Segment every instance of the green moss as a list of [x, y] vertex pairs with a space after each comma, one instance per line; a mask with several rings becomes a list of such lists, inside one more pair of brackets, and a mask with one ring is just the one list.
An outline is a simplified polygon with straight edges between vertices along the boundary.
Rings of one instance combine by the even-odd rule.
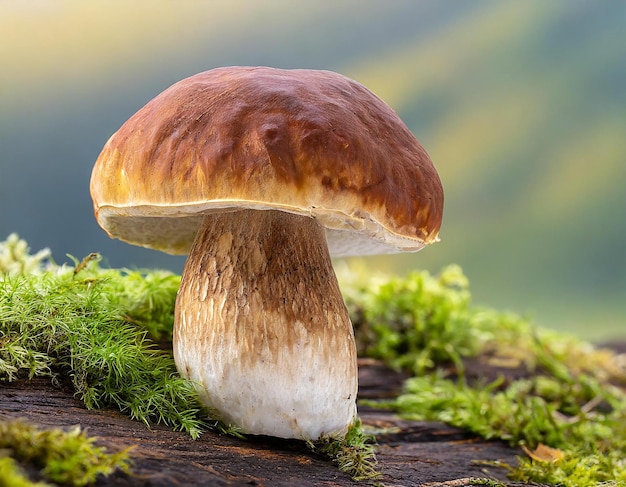
[[[521, 458], [518, 466], [508, 466], [511, 479], [567, 486], [626, 485], [626, 367], [613, 352], [596, 348], [576, 338], [539, 328], [520, 316], [471, 306], [468, 283], [458, 267], [452, 265], [436, 277], [424, 272], [410, 274], [404, 278], [353, 279], [346, 293], [349, 307], [353, 316], [361, 353], [382, 359], [390, 366], [406, 370], [415, 375], [406, 381], [404, 393], [390, 401], [370, 403], [379, 407], [391, 408], [410, 419], [440, 421], [469, 430], [486, 439], [502, 439], [517, 447], [525, 447], [529, 455]], [[503, 376], [491, 381], [467, 376], [468, 360], [499, 368]], [[533, 458], [532, 450], [545, 444], [559, 452], [558, 458]]]
[[[56, 429], [44, 430], [20, 421], [0, 421], [0, 486], [4, 485], [12, 487], [39, 487], [47, 485], [46, 481], [73, 486], [83, 486], [94, 482], [98, 476], [111, 474], [116, 469], [128, 471], [128, 452], [107, 453], [105, 449], [94, 445], [94, 439], [87, 437], [83, 431], [77, 427], [67, 431]], [[31, 481], [19, 465], [29, 465], [35, 468], [44, 482]]]
[[[520, 449], [519, 465], [502, 465], [514, 480], [567, 486], [626, 485], [626, 366], [611, 351], [598, 349], [578, 339], [540, 328], [518, 315], [472, 306], [468, 280], [457, 266], [450, 266], [436, 276], [421, 271], [402, 277], [341, 276], [343, 291], [355, 328], [359, 355], [381, 359], [390, 366], [412, 373], [401, 396], [375, 405], [392, 409], [409, 418], [443, 421], [489, 439], [501, 439]], [[192, 385], [177, 374], [171, 353], [157, 348], [156, 341], [171, 339], [175, 298], [180, 277], [166, 272], [99, 268], [96, 254], [67, 267], [48, 262], [46, 250], [31, 256], [25, 243], [12, 236], [0, 246], [0, 380], [39, 376], [70, 382], [88, 407], [112, 406], [143, 422], [161, 422], [197, 436], [207, 425]], [[310, 448], [329, 457], [355, 478], [376, 478], [374, 444], [357, 423], [345, 438], [324, 438]], [[470, 376], [472, 361], [502, 372], [502, 377], [489, 379]], [[546, 444], [559, 454], [553, 458], [544, 458], [532, 452]], [[19, 474], [10, 461], [1, 458], [0, 468]]]
[[4, 242], [0, 242], [0, 275], [22, 275], [43, 272], [43, 264], [50, 258], [51, 254], [49, 249], [43, 249], [31, 256], [30, 250], [26, 242], [19, 238], [18, 234], [10, 234]]
[[314, 442], [308, 443], [312, 450], [320, 453], [328, 457], [337, 464], [340, 470], [350, 474], [355, 481], [364, 480], [373, 480], [379, 478], [380, 474], [375, 467], [377, 463], [375, 453], [375, 436], [364, 433], [360, 420], [351, 425], [345, 437], [340, 438], [328, 437], [324, 437]]
[[405, 369], [417, 374], [430, 369], [437, 363], [451, 361], [460, 365], [462, 357], [477, 354], [484, 337], [474, 326], [468, 326], [469, 296], [467, 280], [458, 267], [449, 267], [435, 280], [426, 272], [416, 272], [405, 278], [369, 279], [363, 276], [344, 284], [344, 295], [354, 323], [359, 355], [383, 359], [391, 367]]
[[148, 337], [160, 338], [170, 336], [174, 302], [179, 277], [163, 272], [146, 273], [124, 270], [106, 270], [99, 268], [97, 260], [91, 257], [73, 267], [49, 266], [45, 272], [7, 273], [0, 280], [0, 380], [12, 381], [19, 377], [49, 376], [54, 380], [68, 380], [88, 408], [115, 407], [139, 421], [163, 423], [188, 432], [196, 438], [204, 427], [200, 412], [201, 408], [192, 384], [178, 375], [171, 354], [157, 348]]
[[50, 484], [43, 482], [39, 482], [31, 481], [15, 459], [8, 456], [0, 456], [0, 487], [50, 487]]
[[[31, 255], [25, 242], [12, 235], [7, 241], [0, 243], [0, 306], [0, 380], [11, 381], [21, 377], [47, 376], [56, 381], [68, 380], [88, 408], [115, 407], [133, 418], [147, 423], [160, 422], [188, 432], [196, 438], [204, 428], [212, 427], [220, 432], [244, 438], [236, 428], [214, 422], [209, 423], [199, 404], [193, 385], [177, 374], [171, 353], [157, 348], [154, 342], [171, 339], [176, 295], [181, 277], [162, 271], [132, 271], [125, 269], [101, 269], [97, 254], [91, 254], [81, 261], [74, 260], [73, 266], [58, 266], [45, 260], [50, 256], [47, 251]], [[355, 478], [371, 478], [375, 475], [373, 447], [358, 423], [353, 426], [345, 438], [326, 438], [310, 445], [315, 451], [327, 456]]]

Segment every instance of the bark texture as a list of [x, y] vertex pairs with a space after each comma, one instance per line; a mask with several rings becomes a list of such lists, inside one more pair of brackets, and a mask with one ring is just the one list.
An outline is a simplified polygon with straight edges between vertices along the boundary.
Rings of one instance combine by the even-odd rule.
[[[130, 420], [117, 412], [108, 410], [89, 411], [73, 396], [72, 391], [53, 386], [48, 379], [35, 379], [0, 384], [0, 419], [21, 417], [43, 426], [64, 427], [79, 424], [87, 429], [88, 434], [98, 437], [97, 443], [116, 451], [134, 445], [132, 474], [117, 473], [97, 483], [103, 487], [126, 486], [162, 487], [169, 486], [231, 486], [238, 485], [275, 486], [359, 486], [324, 458], [310, 452], [302, 441], [263, 437], [254, 437], [244, 440], [207, 432], [194, 441], [185, 434], [156, 425], [149, 429], [141, 423]], [[497, 441], [484, 441], [457, 429], [436, 423], [401, 420], [390, 413], [360, 408], [359, 413], [364, 424], [384, 428], [385, 433], [377, 434], [379, 469], [384, 476], [377, 481], [388, 487], [407, 486], [459, 486], [472, 485], [472, 478], [491, 478], [506, 481], [506, 471], [479, 462], [498, 460], [513, 464], [520, 452]], [[398, 394], [404, 376], [387, 369], [377, 362], [366, 360], [359, 363], [360, 397], [377, 398]], [[361, 485], [373, 485], [375, 482], [362, 482]], [[507, 483], [512, 487], [521, 484]]]

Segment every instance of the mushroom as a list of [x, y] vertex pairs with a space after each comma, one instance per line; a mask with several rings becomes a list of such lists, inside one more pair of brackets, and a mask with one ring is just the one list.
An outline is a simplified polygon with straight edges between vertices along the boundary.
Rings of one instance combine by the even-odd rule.
[[430, 158], [394, 111], [365, 87], [341, 75], [321, 70], [285, 70], [262, 67], [225, 67], [197, 74], [172, 85], [133, 115], [106, 143], [93, 168], [90, 187], [97, 222], [110, 236], [134, 244], [176, 254], [188, 254], [177, 296], [173, 345], [175, 362], [180, 373], [195, 383], [203, 402], [216, 418], [239, 427], [244, 433], [316, 440], [323, 435], [343, 435], [356, 416], [357, 368], [354, 333], [332, 266], [331, 257], [418, 250], [437, 240], [443, 209], [443, 188]]

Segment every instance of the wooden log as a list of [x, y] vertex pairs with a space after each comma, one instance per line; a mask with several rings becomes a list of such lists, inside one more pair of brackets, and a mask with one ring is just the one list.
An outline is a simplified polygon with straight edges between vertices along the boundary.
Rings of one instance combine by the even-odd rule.
[[[192, 440], [187, 434], [156, 425], [149, 427], [111, 410], [87, 410], [68, 387], [55, 386], [47, 379], [32, 379], [0, 384], [0, 419], [22, 418], [44, 427], [68, 427], [80, 424], [89, 434], [98, 438], [97, 443], [115, 452], [134, 445], [131, 455], [133, 460], [131, 474], [119, 472], [98, 481], [97, 485], [104, 487], [125, 486], [159, 487], [164, 486], [218, 486], [241, 485], [274, 486], [349, 486], [358, 485], [325, 458], [312, 453], [303, 442], [263, 437], [252, 437], [244, 440], [207, 431], [197, 440]], [[506, 470], [481, 463], [497, 460], [514, 465], [520, 452], [499, 441], [485, 441], [458, 429], [438, 423], [401, 420], [390, 412], [361, 407], [359, 413], [364, 425], [377, 428], [377, 457], [382, 478], [374, 482], [361, 482], [365, 486], [378, 482], [386, 486], [456, 486], [473, 485], [476, 478], [498, 479], [509, 486], [520, 485], [506, 481]], [[362, 360], [360, 364], [360, 398], [384, 398], [397, 394], [405, 377], [372, 360]]]

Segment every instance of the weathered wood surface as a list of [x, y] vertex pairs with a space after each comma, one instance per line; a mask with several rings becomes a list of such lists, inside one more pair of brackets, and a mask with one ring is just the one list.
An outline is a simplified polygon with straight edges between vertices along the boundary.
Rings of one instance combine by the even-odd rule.
[[[102, 486], [218, 486], [245, 485], [268, 486], [351, 486], [358, 485], [327, 460], [310, 452], [302, 442], [261, 437], [242, 440], [206, 431], [198, 440], [191, 440], [188, 435], [159, 426], [149, 428], [114, 411], [107, 410], [89, 411], [67, 390], [52, 385], [49, 380], [35, 379], [0, 384], [0, 418], [24, 418], [45, 427], [65, 427], [79, 424], [111, 450], [118, 450], [134, 445], [132, 474], [117, 473], [97, 483]], [[384, 477], [376, 481], [387, 486], [459, 486], [471, 484], [471, 478], [479, 477], [506, 480], [506, 473], [503, 469], [486, 466], [479, 462], [500, 460], [514, 465], [520, 452], [497, 441], [487, 442], [442, 424], [401, 420], [390, 413], [361, 408], [360, 416], [364, 424], [386, 429], [377, 435], [379, 468]], [[371, 361], [361, 361], [360, 366], [360, 397], [387, 397], [399, 391], [403, 377]]]

